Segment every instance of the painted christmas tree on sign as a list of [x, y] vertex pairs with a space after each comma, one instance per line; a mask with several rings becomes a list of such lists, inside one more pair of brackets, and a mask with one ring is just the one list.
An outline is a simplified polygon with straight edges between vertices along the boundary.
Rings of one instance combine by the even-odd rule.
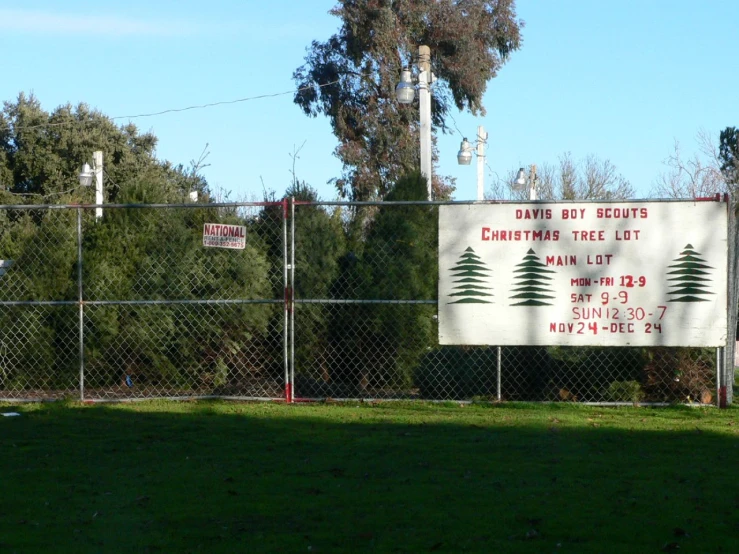
[[453, 290], [457, 291], [448, 295], [451, 297], [459, 297], [454, 301], [448, 304], [453, 304], [470, 303], [488, 304], [492, 303], [484, 298], [493, 296], [489, 291], [493, 290], [488, 285], [486, 279], [489, 275], [490, 271], [471, 247], [468, 247], [461, 256], [459, 260], [451, 270], [454, 284]]
[[677, 282], [669, 286], [674, 290], [669, 291], [668, 295], [675, 295], [667, 302], [706, 302], [710, 300], [701, 296], [716, 294], [709, 291], [712, 280], [707, 277], [711, 275], [710, 270], [714, 268], [706, 264], [706, 260], [702, 259], [699, 252], [695, 251], [691, 244], [687, 244], [684, 249], [674, 261], [679, 262], [668, 267], [674, 271], [668, 271], [668, 275], [677, 275], [667, 280]]
[[541, 262], [533, 249], [529, 249], [522, 263], [516, 265], [519, 269], [514, 270], [514, 273], [519, 274], [514, 277], [515, 285], [511, 292], [517, 293], [510, 297], [512, 299], [517, 299], [522, 301], [511, 304], [511, 306], [547, 306], [552, 304], [546, 301], [556, 298], [550, 295], [554, 292], [549, 288], [552, 277], [547, 274], [554, 274], [555, 272], [546, 268], [547, 266]]

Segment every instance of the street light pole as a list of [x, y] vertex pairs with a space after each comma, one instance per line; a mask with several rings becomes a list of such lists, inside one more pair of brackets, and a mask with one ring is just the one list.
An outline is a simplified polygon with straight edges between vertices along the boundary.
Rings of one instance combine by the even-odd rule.
[[477, 135], [477, 200], [480, 201], [484, 200], [484, 177], [485, 155], [485, 147], [488, 136], [483, 126], [478, 126]]
[[421, 174], [427, 181], [427, 187], [428, 199], [432, 200], [432, 157], [431, 134], [431, 101], [430, 86], [433, 81], [430, 62], [430, 47], [421, 45], [418, 50], [419, 58], [418, 66], [419, 70], [419, 102], [420, 124], [420, 160]]
[[[420, 142], [420, 165], [421, 175], [427, 180], [427, 199], [432, 200], [432, 151], [431, 128], [431, 100], [430, 87], [434, 80], [430, 62], [430, 47], [421, 45], [418, 51], [419, 59], [418, 64], [419, 74], [418, 78], [420, 126], [419, 130]], [[396, 89], [396, 98], [400, 104], [409, 104], [414, 100], [415, 92], [412, 82], [410, 67], [401, 71], [401, 80]]]
[[[484, 200], [484, 180], [485, 158], [485, 151], [488, 135], [483, 126], [478, 126], [477, 133], [476, 147], [477, 163], [477, 200], [480, 201]], [[467, 139], [463, 138], [457, 157], [459, 165], [470, 165], [472, 157], [472, 153], [473, 149]]]
[[517, 176], [514, 182], [514, 188], [521, 191], [524, 186], [529, 185], [529, 200], [533, 201], [537, 199], [537, 185], [538, 181], [537, 174], [537, 167], [535, 163], [530, 166], [530, 172], [527, 178], [523, 168], [519, 169]]
[[[95, 203], [99, 205], [103, 205], [103, 155], [102, 151], [95, 151], [93, 154], [93, 169], [95, 180], [96, 188]], [[103, 215], [103, 211], [102, 207], [95, 208], [95, 214], [96, 220], [100, 220]]]
[[[102, 151], [95, 151], [93, 154], [93, 168], [90, 168], [89, 164], [85, 163], [79, 176], [79, 181], [81, 186], [88, 187], [92, 184], [93, 177], [95, 180], [96, 191], [95, 196], [95, 204], [100, 205], [104, 204], [103, 189], [103, 155]], [[95, 210], [96, 220], [101, 220], [103, 213], [103, 208], [98, 206]]]
[[537, 183], [537, 168], [536, 164], [532, 164], [530, 168], [530, 174], [529, 176], [530, 180], [529, 199], [533, 201], [537, 199], [537, 191], [536, 187]]

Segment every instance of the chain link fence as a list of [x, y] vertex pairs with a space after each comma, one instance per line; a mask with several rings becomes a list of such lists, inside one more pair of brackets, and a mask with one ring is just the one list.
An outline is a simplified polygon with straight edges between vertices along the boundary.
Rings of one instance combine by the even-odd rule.
[[[285, 398], [287, 329], [284, 297], [285, 261], [286, 203], [257, 203], [249, 204], [160, 206], [105, 206], [103, 218], [96, 219], [94, 209], [73, 206], [5, 207], [2, 211], [0, 299], [0, 397], [7, 399], [49, 399], [74, 396], [87, 400], [228, 396], [243, 398]], [[241, 225], [246, 228], [244, 249], [203, 248], [204, 223]]]
[[[722, 377], [734, 369], [723, 369], [720, 351], [694, 348], [472, 347], [439, 346], [437, 338], [438, 236], [438, 203], [322, 203], [285, 200], [266, 203], [157, 205], [136, 206], [106, 205], [101, 220], [89, 206], [5, 206], [0, 208], [0, 390], [1, 400], [40, 400], [70, 397], [96, 401], [148, 398], [224, 397], [250, 399], [401, 399], [519, 401], [569, 401], [601, 403], [716, 403]], [[206, 223], [238, 225], [246, 229], [243, 250], [203, 247], [203, 228]]]

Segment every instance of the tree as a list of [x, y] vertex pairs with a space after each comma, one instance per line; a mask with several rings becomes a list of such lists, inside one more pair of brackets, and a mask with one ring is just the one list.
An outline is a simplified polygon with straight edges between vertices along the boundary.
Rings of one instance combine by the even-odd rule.
[[[432, 117], [434, 126], [444, 131], [446, 117], [453, 103], [460, 110], [466, 109], [475, 114], [485, 114], [482, 100], [488, 81], [495, 76], [511, 52], [519, 48], [522, 22], [516, 18], [514, 0], [339, 0], [339, 4], [329, 12], [341, 20], [340, 30], [324, 42], [313, 41], [303, 64], [292, 75], [299, 88], [294, 100], [308, 116], [326, 115], [339, 142], [334, 154], [344, 163], [343, 174], [334, 181], [340, 194], [352, 200], [383, 199], [399, 176], [419, 167], [418, 128], [419, 117], [416, 105], [398, 105], [393, 94], [402, 68], [410, 65], [419, 45], [429, 45], [432, 56], [432, 69], [438, 80], [432, 89]], [[449, 181], [436, 177], [433, 183], [437, 196], [451, 193]]]
[[734, 190], [739, 184], [739, 129], [732, 127], [726, 127], [720, 134], [719, 158], [721, 163], [720, 168], [724, 175], [726, 181]]
[[[321, 202], [315, 189], [294, 177], [292, 185], [285, 192], [285, 197], [291, 197], [302, 203], [295, 207], [294, 235], [295, 251], [295, 299], [325, 299], [330, 297], [331, 287], [339, 275], [339, 260], [345, 254], [346, 244], [340, 208], [330, 210], [316, 203]], [[302, 396], [319, 396], [326, 393], [326, 384], [332, 380], [328, 367], [331, 356], [329, 345], [329, 323], [334, 313], [331, 306], [307, 303], [295, 305], [296, 325], [300, 330], [295, 350], [295, 366], [299, 379], [295, 391]], [[310, 385], [321, 380], [320, 384], [314, 391]]]
[[[423, 353], [436, 342], [436, 329], [434, 321], [435, 305], [395, 303], [399, 300], [430, 300], [436, 298], [438, 269], [437, 250], [438, 218], [434, 206], [416, 205], [381, 206], [368, 225], [362, 251], [350, 252], [340, 261], [342, 270], [333, 289], [345, 298], [387, 301], [379, 304], [361, 304], [337, 310], [330, 324], [332, 348], [337, 354], [331, 361], [332, 376], [338, 381], [359, 387], [360, 393], [367, 389], [381, 390], [390, 387], [405, 389], [410, 386], [412, 375]], [[426, 199], [426, 180], [416, 170], [398, 180], [387, 196], [387, 201], [422, 201]]]
[[155, 158], [156, 137], [150, 133], [140, 133], [135, 125], [129, 124], [119, 127], [109, 118], [81, 103], [75, 107], [70, 104], [60, 106], [51, 112], [44, 111], [36, 97], [21, 93], [15, 102], [4, 102], [0, 115], [0, 193], [3, 203], [18, 203], [24, 194], [24, 203], [39, 201], [46, 197], [88, 202], [92, 200], [90, 190], [78, 186], [78, 175], [81, 164], [90, 159], [93, 150], [103, 150], [106, 176], [106, 202], [116, 202], [122, 186], [131, 180], [155, 181], [159, 183], [156, 194], [167, 201], [182, 201], [188, 192], [194, 190], [207, 196], [207, 182], [199, 175], [195, 161], [189, 170]]
[[711, 196], [715, 194], [726, 190], [727, 182], [725, 175], [722, 171], [720, 154], [716, 147], [712, 136], [705, 131], [700, 131], [697, 136], [698, 150], [692, 157], [687, 157], [683, 154], [680, 144], [675, 140], [673, 151], [664, 162], [668, 169], [657, 178], [652, 188], [652, 196], [664, 198], [691, 198]]
[[[232, 210], [209, 207], [207, 182], [199, 174], [204, 155], [188, 169], [155, 159], [156, 137], [139, 133], [133, 125], [117, 127], [109, 118], [82, 105], [73, 108], [66, 104], [47, 114], [36, 99], [21, 94], [15, 103], [6, 102], [0, 114], [0, 202], [7, 204], [91, 202], [91, 191], [78, 185], [79, 166], [96, 150], [104, 151], [107, 200], [138, 204], [181, 202], [192, 189], [200, 192], [202, 205], [192, 209], [107, 209], [99, 222], [90, 209], [83, 212], [83, 276], [86, 300], [149, 300], [270, 299], [273, 269], [260, 236], [251, 229], [256, 221]], [[231, 306], [117, 304], [85, 308], [86, 381], [89, 386], [112, 387], [120, 384], [124, 375], [136, 384], [212, 390], [264, 371], [269, 354], [263, 340], [276, 305], [243, 303]], [[76, 300], [78, 296], [76, 212], [72, 209], [0, 210], [0, 255], [15, 262], [3, 278], [0, 299], [18, 301]], [[80, 371], [74, 340], [79, 326], [73, 311], [30, 307], [0, 311], [0, 351], [4, 357], [0, 370], [0, 387], [73, 388]], [[202, 248], [202, 229], [205, 221], [247, 225], [246, 247], [238, 253]]]
[[[629, 182], [608, 159], [601, 159], [594, 155], [589, 155], [579, 163], [573, 159], [570, 153], [565, 153], [560, 157], [557, 165], [543, 164], [537, 169], [537, 197], [541, 200], [619, 200], [633, 197], [635, 191]], [[509, 198], [526, 201], [529, 197], [528, 187], [518, 189], [513, 186], [517, 170], [511, 169], [503, 180], [493, 184], [487, 196], [491, 199]]]

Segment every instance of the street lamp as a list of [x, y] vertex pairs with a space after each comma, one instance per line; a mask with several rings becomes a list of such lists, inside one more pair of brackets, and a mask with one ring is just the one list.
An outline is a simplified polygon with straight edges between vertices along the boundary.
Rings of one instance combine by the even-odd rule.
[[401, 73], [401, 80], [396, 87], [396, 97], [399, 103], [404, 104], [409, 104], [415, 99], [415, 90], [412, 81], [411, 73], [410, 69], [404, 69]]
[[528, 175], [525, 172], [524, 168], [520, 168], [513, 183], [513, 188], [516, 190], [523, 190], [528, 184], [529, 190], [529, 200], [537, 200], [537, 187], [538, 183], [537, 172], [537, 168], [535, 164], [530, 165], [530, 171]]
[[[483, 126], [478, 126], [477, 133], [476, 147], [477, 161], [477, 201], [484, 200], [484, 177], [485, 155], [485, 148], [488, 136]], [[457, 155], [458, 165], [470, 165], [472, 158], [473, 146], [464, 138], [460, 146], [460, 149]]]
[[472, 157], [472, 152], [473, 148], [468, 141], [465, 136], [460, 146], [460, 149], [457, 155], [458, 165], [470, 165]]
[[[435, 79], [430, 66], [430, 48], [426, 46], [419, 46], [418, 53], [418, 68], [419, 72], [418, 79], [420, 130], [420, 152], [421, 174], [427, 180], [428, 200], [432, 199], [432, 157], [431, 134], [431, 109], [430, 86]], [[401, 80], [396, 89], [396, 98], [400, 104], [409, 104], [414, 100], [415, 94], [410, 69], [404, 69], [401, 73]]]
[[[88, 187], [91, 185], [94, 177], [96, 189], [95, 204], [99, 205], [103, 205], [103, 155], [102, 151], [95, 151], [93, 154], [93, 164], [92, 169], [88, 163], [84, 164], [78, 177], [81, 186]], [[95, 208], [95, 216], [98, 221], [102, 217], [103, 211], [102, 207]]]

